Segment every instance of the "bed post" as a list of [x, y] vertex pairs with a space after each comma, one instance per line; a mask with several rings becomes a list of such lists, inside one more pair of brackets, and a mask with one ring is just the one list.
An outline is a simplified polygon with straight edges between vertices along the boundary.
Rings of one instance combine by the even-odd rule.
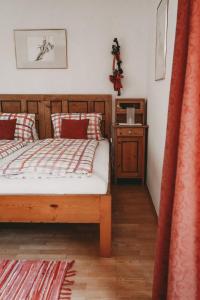
[[100, 196], [100, 255], [103, 257], [110, 257], [111, 255], [111, 195], [109, 194], [105, 195]]

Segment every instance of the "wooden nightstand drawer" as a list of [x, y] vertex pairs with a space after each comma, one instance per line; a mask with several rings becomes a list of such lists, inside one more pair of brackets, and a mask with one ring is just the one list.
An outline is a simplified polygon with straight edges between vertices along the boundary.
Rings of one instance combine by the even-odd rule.
[[117, 136], [143, 136], [144, 134], [143, 128], [135, 128], [131, 127], [128, 127], [124, 128], [117, 128]]

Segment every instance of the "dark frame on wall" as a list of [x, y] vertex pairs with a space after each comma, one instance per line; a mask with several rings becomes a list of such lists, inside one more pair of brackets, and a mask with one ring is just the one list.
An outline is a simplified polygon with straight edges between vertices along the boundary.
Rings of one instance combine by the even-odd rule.
[[161, 0], [157, 8], [156, 21], [156, 41], [155, 62], [155, 80], [161, 80], [165, 79], [166, 71], [166, 63], [167, 43], [167, 39], [168, 19], [168, 0]]

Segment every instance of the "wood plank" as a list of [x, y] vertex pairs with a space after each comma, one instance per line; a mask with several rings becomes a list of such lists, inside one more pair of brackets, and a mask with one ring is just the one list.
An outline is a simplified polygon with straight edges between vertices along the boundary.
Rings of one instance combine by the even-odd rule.
[[111, 216], [111, 196], [109, 195], [105, 196], [101, 196], [101, 201], [100, 206], [101, 204], [100, 213], [100, 255], [103, 257], [110, 257], [111, 255], [111, 223], [112, 225]]
[[0, 196], [0, 222], [22, 222], [65, 223], [100, 223], [100, 197], [95, 195], [89, 195], [85, 196], [77, 195], [69, 195], [65, 196], [59, 195], [19, 195], [14, 196]]

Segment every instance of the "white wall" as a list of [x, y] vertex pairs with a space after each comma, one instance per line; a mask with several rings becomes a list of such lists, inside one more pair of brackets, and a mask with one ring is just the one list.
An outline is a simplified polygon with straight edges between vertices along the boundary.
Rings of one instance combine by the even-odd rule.
[[168, 23], [167, 46], [166, 72], [166, 76], [165, 80], [157, 81], [154, 80], [155, 74], [155, 43], [156, 35], [155, 37], [156, 19], [156, 9], [160, 0], [153, 0], [152, 12], [151, 37], [150, 62], [149, 68], [148, 87], [147, 86], [148, 94], [148, 122], [149, 126], [148, 145], [147, 179], [147, 183], [157, 214], [159, 210], [160, 193], [162, 173], [162, 169], [164, 152], [166, 133], [167, 118], [169, 97], [170, 85], [172, 66], [175, 33], [177, 14], [177, 6], [178, 0], [169, 0]]
[[[121, 45], [124, 74], [125, 74], [123, 96], [139, 97], [146, 97], [147, 91], [147, 77], [148, 29], [149, 12], [150, 0], [128, 0], [124, 1], [118, 0], [22, 0], [0, 0], [0, 93], [113, 93], [112, 85], [109, 81], [108, 77], [111, 72], [112, 63], [111, 48], [113, 38], [117, 37]], [[16, 69], [15, 55], [13, 33], [13, 29], [29, 29], [32, 28], [67, 28], [68, 52], [68, 69], [60, 70], [27, 70]]]

